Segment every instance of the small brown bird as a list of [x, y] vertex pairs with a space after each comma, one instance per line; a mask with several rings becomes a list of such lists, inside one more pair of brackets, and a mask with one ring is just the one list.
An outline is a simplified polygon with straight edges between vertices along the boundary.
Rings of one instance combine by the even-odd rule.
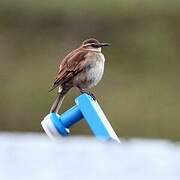
[[59, 70], [52, 87], [50, 90], [51, 91], [56, 88], [59, 87], [57, 97], [54, 102], [51, 108], [50, 113], [54, 112], [58, 113], [59, 110], [65, 95], [72, 87], [75, 87], [79, 89], [81, 93], [86, 93], [90, 95], [95, 99], [95, 96], [87, 90], [97, 85], [97, 83], [101, 80], [104, 70], [104, 64], [105, 60], [104, 56], [101, 52], [101, 48], [110, 44], [106, 43], [101, 43], [97, 40], [93, 38], [89, 39], [85, 40], [80, 47], [69, 53], [62, 61], [59, 66]]

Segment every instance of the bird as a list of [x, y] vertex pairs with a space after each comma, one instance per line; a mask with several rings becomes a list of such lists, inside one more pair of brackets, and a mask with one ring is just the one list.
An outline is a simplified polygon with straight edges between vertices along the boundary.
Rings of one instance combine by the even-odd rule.
[[104, 72], [104, 68], [105, 58], [101, 50], [102, 47], [109, 46], [109, 43], [102, 43], [97, 40], [98, 39], [92, 38], [90, 38], [83, 41], [79, 48], [76, 49], [69, 53], [60, 63], [58, 72], [55, 78], [52, 86], [49, 91], [56, 89], [54, 88], [58, 88], [57, 96], [51, 107], [50, 112], [51, 113], [58, 113], [63, 101], [66, 94], [70, 89], [74, 87], [78, 89], [79, 89], [80, 93], [85, 93], [89, 95], [95, 100], [96, 100], [96, 98], [94, 94], [89, 91], [89, 89], [97, 85], [98, 83], [102, 78]]

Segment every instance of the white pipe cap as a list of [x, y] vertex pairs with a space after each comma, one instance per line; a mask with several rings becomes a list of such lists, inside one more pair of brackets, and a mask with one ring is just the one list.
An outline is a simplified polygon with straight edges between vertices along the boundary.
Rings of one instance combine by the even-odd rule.
[[[41, 123], [42, 126], [47, 135], [52, 139], [56, 139], [61, 136], [56, 128], [53, 123], [50, 117], [50, 114], [48, 114]], [[58, 113], [57, 116], [59, 116]]]

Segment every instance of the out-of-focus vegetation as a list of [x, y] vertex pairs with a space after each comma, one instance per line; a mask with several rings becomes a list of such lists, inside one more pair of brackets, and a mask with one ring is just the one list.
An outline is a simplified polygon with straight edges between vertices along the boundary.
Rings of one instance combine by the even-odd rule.
[[[180, 5], [179, 0], [156, 0], [152, 1], [148, 0], [115, 0], [107, 1], [101, 0], [97, 1], [77, 0], [72, 1], [58, 0], [51, 1], [35, 0], [0, 0], [0, 82], [1, 86], [0, 91], [0, 130], [13, 131], [41, 131], [40, 122], [47, 113], [57, 93], [49, 93], [48, 90], [56, 74], [59, 61], [70, 51], [81, 43], [81, 41], [89, 37], [95, 37], [101, 41], [110, 42], [112, 46], [103, 50], [106, 57], [106, 65], [105, 72], [102, 82], [93, 90], [113, 127], [120, 136], [127, 137], [136, 136], [140, 137], [163, 138], [169, 138], [175, 140], [180, 140], [180, 38]], [[72, 90], [67, 96], [63, 104], [61, 111], [66, 110], [74, 104], [74, 97], [78, 95], [77, 90]], [[74, 133], [88, 133], [85, 123], [79, 123], [73, 130]]]

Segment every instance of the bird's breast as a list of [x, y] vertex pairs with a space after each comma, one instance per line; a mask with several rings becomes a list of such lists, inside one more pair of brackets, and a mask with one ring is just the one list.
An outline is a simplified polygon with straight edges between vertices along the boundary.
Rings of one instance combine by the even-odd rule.
[[86, 59], [87, 62], [85, 70], [83, 74], [82, 75], [85, 79], [84, 84], [85, 88], [90, 88], [96, 85], [97, 85], [97, 84], [101, 79], [103, 75], [104, 69], [104, 65], [105, 59], [103, 54], [101, 53], [97, 53], [97, 52], [95, 53], [91, 53], [87, 54]]
[[93, 84], [94, 82], [95, 86], [101, 79], [104, 71], [104, 62], [105, 60], [103, 54], [99, 53], [97, 53], [96, 58], [95, 56], [93, 60], [92, 58], [92, 64], [88, 65], [91, 67], [87, 69], [87, 73]]
[[103, 75], [104, 69], [104, 65], [105, 59], [103, 54], [98, 52], [89, 52], [85, 57], [85, 61], [86, 61], [84, 66], [84, 70], [79, 73], [74, 79], [74, 83], [73, 81], [74, 86], [80, 87], [80, 88], [84, 89], [88, 89], [93, 87], [97, 85], [97, 84], [101, 79]]

